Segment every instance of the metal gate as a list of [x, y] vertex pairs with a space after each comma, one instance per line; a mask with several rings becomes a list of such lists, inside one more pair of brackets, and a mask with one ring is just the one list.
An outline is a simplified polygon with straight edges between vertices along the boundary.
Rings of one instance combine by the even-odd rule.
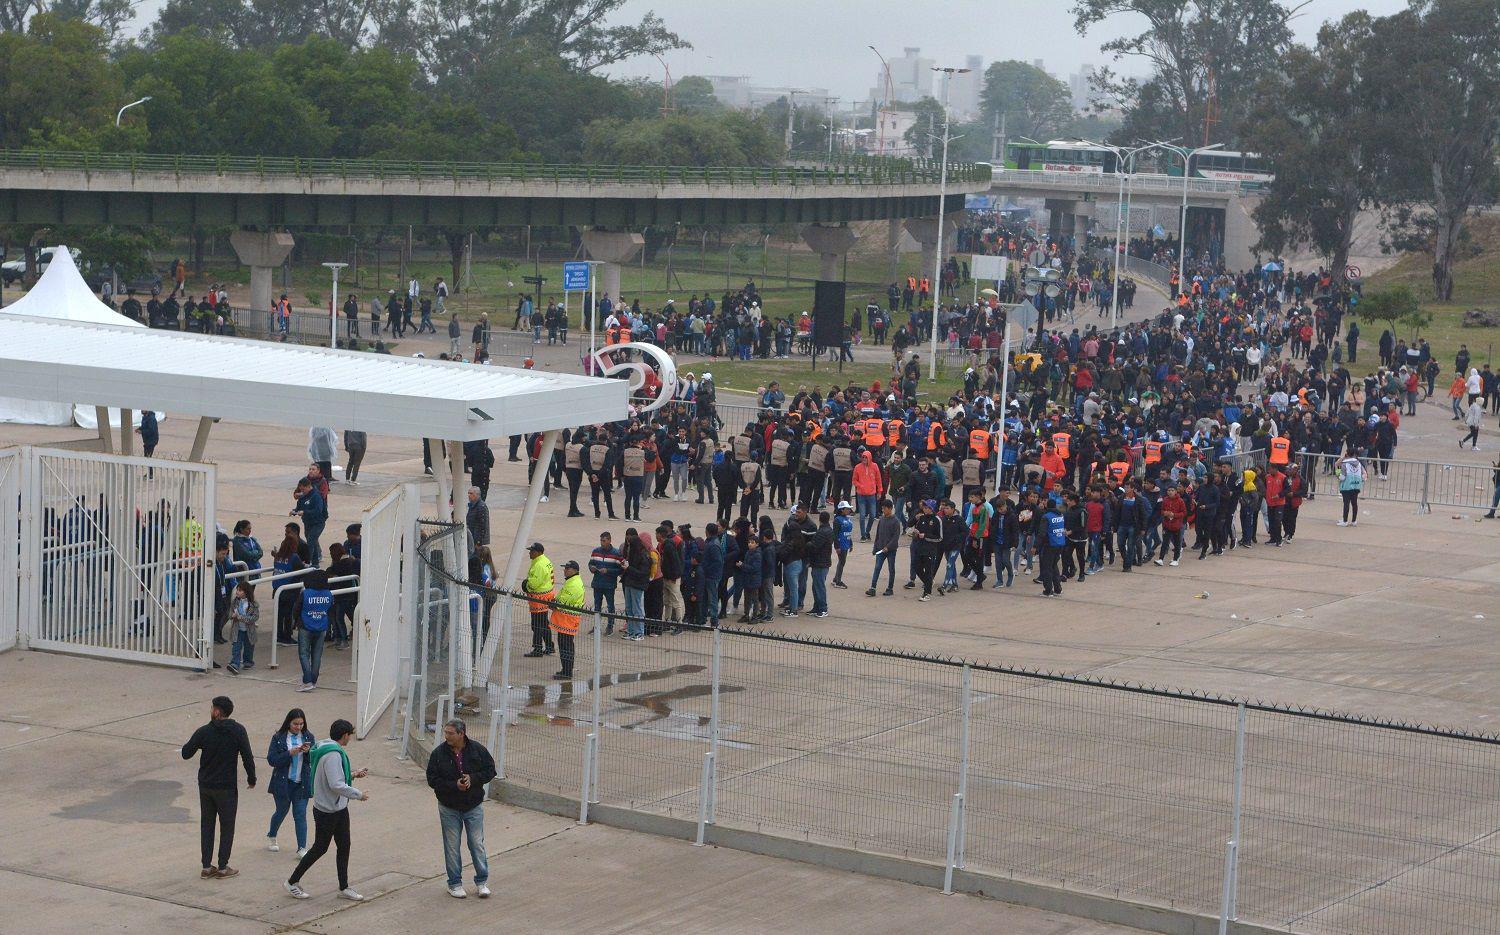
[[413, 483], [394, 487], [362, 515], [362, 550], [359, 601], [356, 616], [359, 631], [356, 641], [356, 735], [362, 740], [397, 695], [402, 673], [404, 649], [410, 645], [410, 623], [404, 612], [403, 592], [410, 592], [409, 577], [415, 573], [415, 527], [419, 490]]
[[212, 466], [111, 455], [34, 448], [24, 450], [27, 466], [23, 505], [21, 621], [28, 647], [199, 669], [211, 666], [214, 575], [214, 470]]
[[[13, 648], [18, 640], [20, 625], [20, 594], [21, 572], [20, 563], [22, 526], [20, 504], [24, 452], [21, 448], [0, 452], [0, 503], [5, 507], [0, 513], [4, 525], [0, 529], [0, 653]], [[11, 512], [12, 505], [16, 507], [15, 512]]]

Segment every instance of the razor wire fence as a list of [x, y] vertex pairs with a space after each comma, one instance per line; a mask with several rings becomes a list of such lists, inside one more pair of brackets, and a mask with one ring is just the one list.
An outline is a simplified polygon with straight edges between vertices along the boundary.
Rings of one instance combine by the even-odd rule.
[[[1297, 933], [1500, 932], [1500, 738], [1134, 685], [967, 662], [769, 633], [627, 617], [587, 595], [569, 672], [547, 603], [469, 584], [460, 570], [462, 527], [424, 526], [418, 581], [434, 597], [417, 614], [413, 739], [433, 745], [447, 713], [465, 716], [473, 736], [487, 735], [505, 783], [577, 802], [581, 820], [595, 803], [696, 823], [700, 843], [723, 827], [941, 867], [948, 885], [957, 871], [1121, 900], [1203, 919], [1225, 919]], [[504, 644], [489, 678], [465, 686], [461, 659], [476, 658], [487, 626]]]

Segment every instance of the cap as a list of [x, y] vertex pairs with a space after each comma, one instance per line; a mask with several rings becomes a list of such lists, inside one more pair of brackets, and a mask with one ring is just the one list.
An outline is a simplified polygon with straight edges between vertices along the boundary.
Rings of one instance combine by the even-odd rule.
[[705, 372], [702, 378], [703, 380], [712, 381], [712, 374], [709, 372]]
[[573, 560], [569, 560], [564, 563], [563, 568], [566, 569], [571, 568], [577, 571], [580, 567], [577, 561]]
[[922, 505], [930, 509], [936, 509], [937, 505], [937, 501], [934, 499], [926, 499], [922, 501]]
[[839, 510], [848, 509], [852, 509], [851, 503], [845, 500], [841, 500], [837, 505], [836, 509]]
[[533, 552], [544, 552], [544, 546], [539, 542], [534, 542], [528, 547], [528, 551]]

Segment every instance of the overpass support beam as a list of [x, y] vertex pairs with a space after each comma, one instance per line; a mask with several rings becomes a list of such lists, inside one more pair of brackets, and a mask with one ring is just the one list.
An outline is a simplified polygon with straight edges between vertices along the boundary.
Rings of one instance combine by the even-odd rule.
[[[906, 229], [919, 244], [922, 252], [922, 273], [930, 277], [937, 261], [937, 236], [938, 220], [936, 216], [927, 218], [910, 218], [905, 221]], [[963, 221], [963, 212], [956, 212], [945, 218], [943, 228], [944, 256], [950, 256], [956, 245], [958, 225]]]
[[251, 290], [250, 303], [253, 310], [264, 313], [270, 310], [272, 299], [274, 270], [282, 264], [294, 246], [294, 237], [288, 233], [239, 230], [231, 234], [230, 241], [241, 263], [251, 268]]
[[834, 226], [815, 224], [804, 227], [801, 233], [802, 238], [814, 252], [820, 255], [820, 268], [819, 279], [827, 281], [839, 281], [843, 279], [841, 262], [858, 238], [857, 234], [845, 225]]
[[601, 298], [607, 295], [612, 301], [618, 303], [621, 298], [621, 265], [629, 262], [638, 256], [644, 245], [644, 236], [638, 233], [593, 228], [582, 232], [582, 242], [590, 258], [599, 262], [598, 273], [599, 277], [598, 290]]

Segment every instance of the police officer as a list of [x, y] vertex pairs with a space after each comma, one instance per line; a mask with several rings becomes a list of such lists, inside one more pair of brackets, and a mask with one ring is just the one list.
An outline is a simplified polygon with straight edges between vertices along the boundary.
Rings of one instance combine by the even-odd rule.
[[563, 447], [564, 472], [569, 490], [569, 508], [568, 517], [580, 517], [584, 515], [578, 508], [577, 497], [582, 483], [584, 460], [587, 456], [588, 437], [584, 429], [580, 429], [566, 440]]
[[602, 494], [609, 518], [616, 519], [612, 496], [613, 482], [617, 461], [613, 446], [605, 434], [596, 428], [593, 439], [587, 450], [587, 465], [593, 508], [596, 519], [600, 518], [600, 495]]

